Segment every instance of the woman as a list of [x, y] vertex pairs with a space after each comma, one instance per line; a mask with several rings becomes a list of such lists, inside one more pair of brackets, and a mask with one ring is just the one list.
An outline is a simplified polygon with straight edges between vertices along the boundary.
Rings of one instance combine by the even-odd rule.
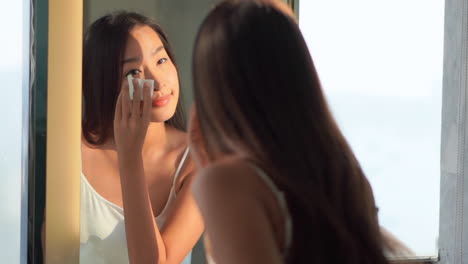
[[201, 25], [194, 48], [193, 69], [194, 94], [196, 107], [192, 113], [190, 133], [192, 154], [200, 169], [193, 186], [194, 195], [205, 221], [207, 235], [211, 240], [212, 262], [226, 264], [233, 263], [339, 263], [374, 264], [387, 263], [383, 253], [383, 243], [379, 228], [376, 207], [370, 185], [329, 110], [310, 54], [296, 22], [291, 16], [292, 12], [278, 1], [266, 0], [226, 0], [215, 7]]
[[[81, 242], [80, 263], [181, 263], [190, 252], [204, 229], [201, 217], [189, 189], [193, 179], [193, 166], [187, 157], [188, 151], [180, 92], [178, 74], [172, 50], [165, 33], [156, 23], [138, 13], [120, 12], [101, 17], [91, 25], [84, 39], [83, 80], [84, 111], [82, 129]], [[130, 99], [128, 79], [129, 74], [134, 78], [154, 80], [154, 94], [150, 95], [150, 86], [145, 86], [143, 90], [135, 88], [134, 100]], [[138, 100], [143, 92], [144, 101]], [[134, 88], [139, 84], [134, 79]]]

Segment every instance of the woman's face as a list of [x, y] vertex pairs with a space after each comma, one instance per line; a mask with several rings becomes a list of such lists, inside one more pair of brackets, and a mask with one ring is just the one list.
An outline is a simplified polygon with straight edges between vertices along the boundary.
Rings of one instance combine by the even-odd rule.
[[126, 81], [128, 74], [136, 78], [145, 79], [154, 79], [154, 93], [152, 99], [152, 105], [151, 122], [164, 122], [171, 118], [175, 112], [179, 96], [179, 84], [177, 71], [174, 65], [165, 49], [161, 40], [158, 35], [150, 26], [142, 25], [133, 27], [130, 33], [124, 55], [123, 66], [123, 72], [122, 81]]

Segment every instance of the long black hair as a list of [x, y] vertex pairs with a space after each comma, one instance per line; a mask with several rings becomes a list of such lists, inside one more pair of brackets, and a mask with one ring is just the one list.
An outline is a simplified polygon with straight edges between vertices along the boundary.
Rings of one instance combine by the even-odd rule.
[[272, 0], [227, 0], [217, 5], [204, 21], [199, 31], [194, 49], [193, 66], [194, 96], [202, 135], [205, 140], [208, 154], [213, 161], [220, 155], [245, 153], [262, 167], [277, 185], [285, 192], [293, 223], [293, 243], [287, 257], [287, 263], [386, 264], [374, 198], [370, 185], [352, 151], [334, 120], [322, 90], [318, 76], [306, 44], [295, 20]]

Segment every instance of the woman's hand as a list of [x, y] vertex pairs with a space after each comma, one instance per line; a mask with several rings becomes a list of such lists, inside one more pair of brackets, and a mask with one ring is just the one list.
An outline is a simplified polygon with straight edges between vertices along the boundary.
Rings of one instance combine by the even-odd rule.
[[189, 143], [191, 156], [196, 166], [197, 170], [204, 168], [209, 162], [209, 157], [206, 150], [206, 143], [201, 132], [199, 120], [196, 111], [196, 107], [197, 106], [193, 105], [190, 111], [190, 116], [188, 134], [188, 141]]
[[[145, 83], [143, 88], [144, 100], [140, 102], [141, 94], [141, 88], [134, 89], [134, 93], [133, 100], [130, 99], [129, 92], [129, 85], [127, 81], [124, 81], [119, 95], [117, 100], [114, 121], [114, 134], [115, 142], [119, 156], [123, 155], [125, 157], [140, 157], [148, 126], [150, 121], [152, 105], [149, 85]], [[138, 80], [133, 80], [134, 87], [139, 87]]]

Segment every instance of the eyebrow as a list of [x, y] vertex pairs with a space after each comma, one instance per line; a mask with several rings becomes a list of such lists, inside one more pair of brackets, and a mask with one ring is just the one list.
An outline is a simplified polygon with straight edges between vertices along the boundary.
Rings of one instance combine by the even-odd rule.
[[160, 46], [154, 50], [154, 51], [150, 54], [154, 56], [155, 55], [159, 52], [164, 49], [164, 46], [160, 45], [162, 46]]
[[[122, 61], [123, 64], [129, 63], [136, 62], [142, 59], [141, 58], [140, 56], [136, 56], [138, 57], [133, 57], [127, 58]], [[153, 51], [151, 53], [152, 56], [156, 55], [159, 52], [164, 49], [164, 46], [160, 45], [162, 46], [160, 46]]]

